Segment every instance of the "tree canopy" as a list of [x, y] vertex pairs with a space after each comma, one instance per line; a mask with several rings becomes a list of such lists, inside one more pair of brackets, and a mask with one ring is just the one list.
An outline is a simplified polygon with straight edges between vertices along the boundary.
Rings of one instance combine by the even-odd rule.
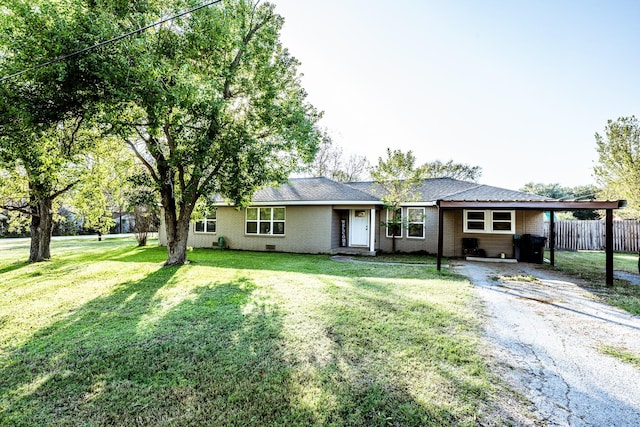
[[428, 162], [424, 164], [424, 178], [449, 178], [466, 181], [477, 182], [482, 175], [482, 168], [479, 166], [473, 166], [462, 163], [455, 163], [451, 160], [445, 163], [441, 161], [437, 160], [432, 162]]
[[305, 174], [315, 177], [326, 177], [341, 182], [348, 182], [364, 180], [368, 178], [370, 166], [369, 162], [364, 156], [353, 154], [346, 156], [342, 147], [335, 145], [329, 135], [325, 131], [313, 161], [305, 170]]
[[[122, 69], [118, 55], [108, 50], [102, 50], [60, 61], [50, 62], [54, 58], [94, 44], [118, 31], [113, 25], [113, 21], [93, 13], [92, 2], [70, 0], [65, 2], [6, 0], [0, 10], [0, 76], [8, 76], [20, 73], [16, 78], [2, 80], [0, 86], [0, 167], [4, 168], [3, 177], [23, 183], [16, 188], [24, 190], [4, 195], [3, 203], [8, 209], [30, 215], [31, 247], [29, 261], [40, 261], [50, 257], [49, 243], [51, 234], [53, 209], [55, 200], [83, 179], [90, 176], [82, 163], [86, 158], [86, 151], [95, 145], [100, 136], [88, 131], [92, 117], [109, 93], [104, 76]], [[44, 62], [50, 65], [40, 67]]]
[[[233, 0], [177, 19], [129, 44], [129, 74], [125, 77], [116, 74], [110, 86], [125, 88], [115, 108], [110, 108], [108, 120], [113, 126], [111, 131], [123, 138], [146, 168], [161, 196], [168, 243], [168, 264], [182, 264], [186, 259], [186, 245], [190, 218], [198, 200], [204, 195], [217, 194], [240, 207], [248, 203], [255, 189], [273, 182], [284, 182], [300, 163], [312, 161], [321, 135], [315, 125], [320, 115], [307, 101], [297, 70], [298, 63], [281, 44], [278, 36], [284, 19], [275, 13], [273, 5]], [[187, 6], [188, 1], [167, 2], [165, 14], [171, 14]]]
[[[566, 200], [595, 200], [599, 191], [597, 187], [593, 185], [587, 185], [572, 187], [564, 187], [557, 183], [548, 184], [531, 182], [527, 184], [518, 191], [544, 196], [555, 199]], [[598, 219], [600, 216], [597, 211], [587, 209], [574, 211], [562, 219], [572, 219], [589, 220]]]
[[598, 159], [594, 169], [594, 175], [603, 188], [603, 196], [607, 198], [616, 199], [622, 198], [628, 200], [628, 207], [621, 214], [637, 218], [640, 214], [640, 124], [635, 116], [630, 116], [608, 121], [603, 134], [596, 133], [595, 138], [597, 147]]

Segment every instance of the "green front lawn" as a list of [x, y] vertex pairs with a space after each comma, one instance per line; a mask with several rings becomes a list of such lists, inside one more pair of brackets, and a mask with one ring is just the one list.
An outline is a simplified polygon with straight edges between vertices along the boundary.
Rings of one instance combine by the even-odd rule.
[[475, 425], [481, 422], [500, 424], [500, 418], [493, 418], [493, 397], [505, 391], [489, 374], [480, 352], [478, 318], [467, 280], [426, 267], [368, 265], [337, 263], [324, 256], [206, 250], [189, 252], [190, 264], [180, 267], [161, 267], [166, 253], [164, 247], [137, 248], [132, 240], [55, 242], [52, 262], [26, 265], [27, 246], [0, 244], [0, 425], [13, 426], [88, 425], [92, 426], [235, 425]]
[[[581, 278], [587, 281], [591, 287], [595, 290], [602, 300], [609, 304], [627, 311], [633, 314], [640, 315], [640, 285], [634, 285], [624, 280], [614, 279], [614, 287], [605, 287], [605, 278], [606, 259], [604, 251], [555, 251], [555, 269], [562, 271]], [[638, 254], [614, 253], [614, 270], [638, 274]], [[549, 259], [549, 251], [544, 255]]]

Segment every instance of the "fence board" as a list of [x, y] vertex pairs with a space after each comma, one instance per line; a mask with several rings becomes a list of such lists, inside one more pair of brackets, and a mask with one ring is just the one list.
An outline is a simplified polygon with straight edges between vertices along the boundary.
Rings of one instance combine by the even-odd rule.
[[[604, 250], [606, 244], [605, 239], [605, 222], [602, 220], [577, 220], [573, 221], [555, 221], [556, 233], [556, 248], [567, 250]], [[640, 221], [636, 220], [617, 220], [613, 222], [613, 239], [614, 251], [619, 252], [640, 252]], [[547, 237], [547, 247], [549, 240], [549, 222], [545, 222], [544, 229], [545, 237]]]

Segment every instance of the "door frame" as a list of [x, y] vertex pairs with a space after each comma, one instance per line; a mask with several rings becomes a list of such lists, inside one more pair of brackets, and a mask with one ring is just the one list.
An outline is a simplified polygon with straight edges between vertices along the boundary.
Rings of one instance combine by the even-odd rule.
[[[370, 247], [370, 229], [369, 231], [370, 223], [370, 209], [350, 209], [349, 220], [349, 247]], [[355, 224], [356, 212], [364, 212], [364, 217], [356, 217], [359, 218], [363, 218], [366, 220], [362, 223], [360, 231], [362, 235], [366, 237], [365, 241], [355, 243], [353, 238], [354, 234]], [[357, 222], [360, 224], [360, 221]]]

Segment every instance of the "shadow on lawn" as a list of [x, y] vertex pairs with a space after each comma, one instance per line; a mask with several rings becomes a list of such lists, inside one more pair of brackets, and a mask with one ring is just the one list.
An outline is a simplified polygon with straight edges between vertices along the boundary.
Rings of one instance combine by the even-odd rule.
[[322, 369], [332, 371], [324, 374], [332, 378], [337, 372], [348, 370], [352, 374], [347, 381], [329, 385], [345, 404], [340, 410], [340, 417], [350, 420], [349, 425], [393, 425], [430, 426], [475, 424], [479, 405], [486, 401], [486, 374], [484, 364], [473, 344], [470, 321], [435, 304], [407, 298], [407, 293], [397, 293], [388, 286], [365, 281], [354, 280], [351, 288], [332, 287], [333, 300], [330, 319], [331, 326], [327, 330], [327, 335], [340, 358]]
[[222, 425], [307, 424], [311, 416], [303, 411], [292, 411], [288, 405], [291, 368], [282, 355], [281, 314], [266, 303], [249, 302], [256, 286], [252, 281], [241, 277], [229, 283], [215, 283], [197, 288], [173, 307], [164, 310], [171, 300], [157, 298], [159, 289], [174, 286], [172, 279], [179, 268], [159, 268], [141, 281], [124, 283], [108, 296], [91, 301], [63, 320], [40, 332], [19, 348], [9, 349], [0, 362], [0, 425], [155, 425], [166, 423], [197, 425]]
[[[303, 373], [306, 363], [292, 355], [286, 345], [291, 342], [283, 327], [285, 315], [279, 302], [255, 295], [256, 285], [244, 276], [225, 283], [213, 281], [174, 301], [169, 297], [160, 298], [157, 292], [175, 287], [174, 277], [180, 267], [160, 268], [141, 280], [121, 284], [110, 295], [92, 300], [62, 320], [35, 335], [22, 346], [7, 351], [0, 359], [0, 425], [181, 425], [403, 425], [425, 425], [458, 420], [449, 408], [427, 409], [412, 396], [405, 379], [394, 379], [392, 368], [384, 363], [367, 365], [365, 359], [380, 356], [379, 349], [370, 343], [363, 348], [366, 354], [359, 358], [351, 358], [341, 344], [351, 332], [346, 332], [348, 318], [333, 318], [333, 363], [318, 367], [320, 378], [308, 384]], [[374, 311], [388, 310], [388, 296], [380, 300], [356, 294], [356, 298], [343, 302], [357, 315], [361, 304]], [[313, 402], [316, 387], [326, 399], [328, 408]], [[370, 330], [356, 335], [373, 341], [380, 331]], [[343, 362], [360, 372], [353, 377], [343, 370]], [[396, 339], [421, 339], [411, 334]], [[393, 335], [404, 331], [400, 328], [387, 331]], [[347, 295], [338, 295], [338, 300], [349, 299]]]
[[9, 264], [0, 268], [0, 275], [14, 271], [29, 265], [31, 264], [27, 262], [19, 262], [15, 263]]
[[[418, 278], [423, 279], [431, 277], [446, 280], [460, 280], [460, 276], [451, 273], [447, 270], [437, 272], [435, 266], [431, 267], [420, 265], [385, 265], [337, 262], [332, 260], [329, 255], [306, 254], [271, 252], [258, 252], [234, 250], [224, 250], [201, 248], [187, 251], [188, 265], [203, 266], [243, 270], [288, 272], [306, 274], [318, 274], [341, 277], [361, 277], [366, 276], [384, 278]], [[99, 259], [123, 262], [162, 262], [166, 260], [167, 254], [166, 246], [148, 246], [131, 248], [113, 253], [106, 253]]]

